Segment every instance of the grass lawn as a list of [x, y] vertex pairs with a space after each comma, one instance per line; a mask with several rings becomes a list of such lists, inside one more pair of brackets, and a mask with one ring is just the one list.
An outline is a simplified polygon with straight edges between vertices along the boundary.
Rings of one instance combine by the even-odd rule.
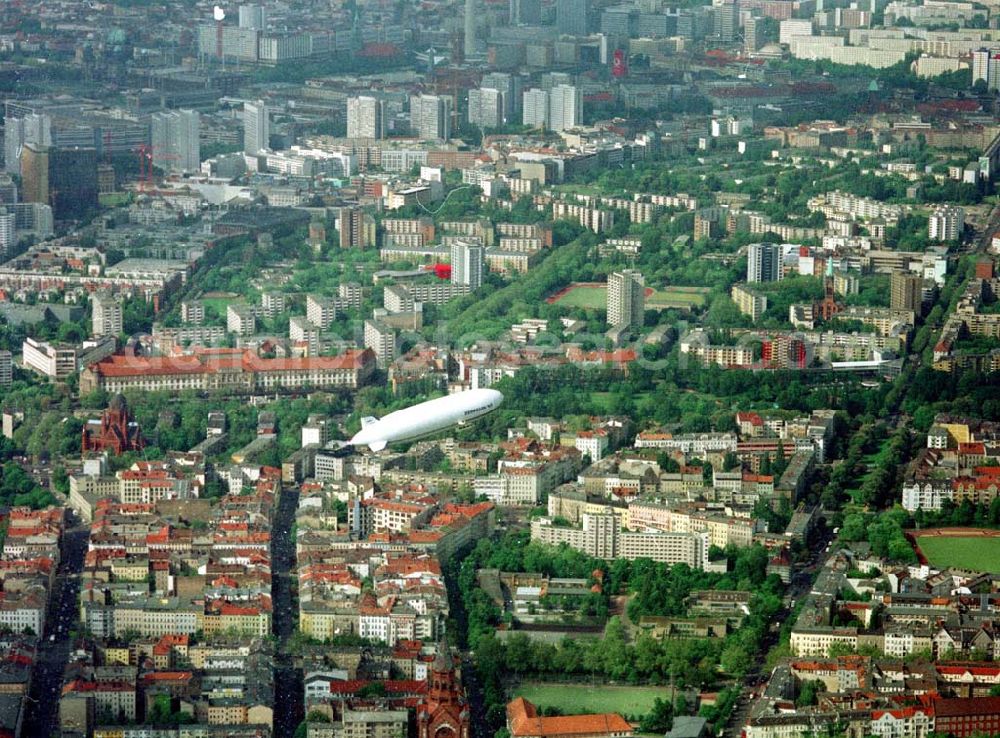
[[130, 195], [129, 193], [107, 193], [99, 195], [99, 203], [105, 207], [116, 207], [125, 204], [129, 201]]
[[954, 567], [983, 572], [1000, 572], [1000, 538], [972, 537], [938, 537], [917, 537], [917, 543], [931, 565], [939, 568]]
[[554, 189], [561, 192], [569, 194], [599, 195], [601, 192], [600, 187], [595, 185], [577, 184], [563, 184], [555, 187]]
[[[612, 393], [608, 392], [599, 392], [595, 391], [590, 393], [590, 397], [593, 403], [602, 408], [605, 413], [611, 413], [610, 405], [611, 403]], [[651, 393], [647, 392], [637, 393], [632, 396], [632, 400], [640, 407], [650, 401]]]
[[[646, 300], [646, 308], [651, 309], [678, 308], [688, 308], [705, 305], [705, 297], [708, 292], [706, 288], [686, 286], [670, 286], [656, 291], [647, 287]], [[607, 304], [607, 289], [605, 285], [582, 284], [577, 283], [569, 286], [568, 291], [551, 299], [557, 304], [569, 307], [588, 309], [605, 309]]]
[[662, 290], [657, 290], [645, 300], [647, 307], [653, 309], [661, 307], [685, 307], [702, 306], [705, 302], [705, 293], [708, 291], [703, 288], [685, 287], [669, 287]]
[[212, 297], [208, 298], [200, 298], [207, 310], [213, 310], [219, 315], [225, 317], [227, 312], [227, 308], [230, 303], [238, 302], [240, 298], [226, 297]]
[[558, 298], [557, 304], [569, 307], [577, 307], [587, 309], [606, 309], [607, 303], [607, 290], [606, 286], [574, 286], [570, 291]]
[[567, 714], [618, 712], [626, 716], [638, 717], [646, 714], [652, 707], [655, 698], [668, 699], [670, 689], [663, 687], [569, 685], [534, 682], [523, 682], [515, 690], [515, 696], [521, 696], [539, 707], [555, 707]]

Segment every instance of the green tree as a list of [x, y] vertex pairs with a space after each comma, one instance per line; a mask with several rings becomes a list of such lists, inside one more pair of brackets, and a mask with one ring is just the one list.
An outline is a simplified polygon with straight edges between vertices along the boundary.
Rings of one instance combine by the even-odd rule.
[[641, 732], [649, 734], [662, 734], [670, 730], [672, 726], [674, 713], [673, 707], [670, 702], [657, 697], [648, 713], [644, 715], [640, 723], [640, 728]]

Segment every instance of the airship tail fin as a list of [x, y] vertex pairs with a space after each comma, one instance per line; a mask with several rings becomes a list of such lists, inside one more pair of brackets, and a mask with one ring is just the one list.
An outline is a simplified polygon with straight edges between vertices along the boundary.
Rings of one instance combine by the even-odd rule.
[[377, 440], [367, 444], [370, 450], [377, 452], [382, 450], [386, 447], [387, 443], [385, 440]]
[[374, 417], [370, 416], [366, 416], [361, 418], [361, 427], [366, 428], [378, 421], [378, 419]]

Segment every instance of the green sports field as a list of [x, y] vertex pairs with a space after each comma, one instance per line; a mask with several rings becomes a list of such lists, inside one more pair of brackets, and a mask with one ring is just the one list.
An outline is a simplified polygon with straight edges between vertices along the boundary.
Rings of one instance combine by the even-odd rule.
[[953, 567], [984, 572], [1000, 572], [1000, 537], [953, 537], [921, 536], [916, 539], [921, 550], [931, 565], [940, 568]]
[[606, 309], [607, 301], [607, 290], [606, 286], [576, 285], [556, 300], [557, 304], [569, 307], [577, 307], [587, 309]]
[[704, 305], [707, 289], [694, 287], [668, 287], [661, 290], [657, 290], [645, 300], [648, 309], [667, 308], [686, 308]]
[[627, 716], [638, 717], [644, 715], [652, 708], [655, 698], [668, 699], [669, 691], [667, 687], [599, 686], [554, 684], [537, 682], [524, 682], [515, 689], [514, 696], [523, 697], [538, 707], [557, 707], [566, 714], [579, 714], [595, 712], [617, 712]]
[[[706, 289], [702, 288], [670, 286], [650, 293], [647, 287], [646, 308], [651, 309], [678, 308], [687, 308], [704, 305]], [[603, 285], [574, 284], [564, 293], [556, 296], [553, 301], [558, 305], [587, 309], [605, 309], [607, 302], [607, 287]]]

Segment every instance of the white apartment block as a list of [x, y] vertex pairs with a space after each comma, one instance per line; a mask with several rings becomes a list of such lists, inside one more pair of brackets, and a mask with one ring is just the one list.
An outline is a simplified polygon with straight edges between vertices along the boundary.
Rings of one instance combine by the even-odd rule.
[[155, 167], [171, 173], [197, 173], [200, 169], [200, 114], [193, 110], [171, 110], [152, 114], [151, 121], [152, 160]]
[[101, 336], [92, 341], [86, 341], [79, 347], [50, 344], [27, 337], [22, 345], [22, 360], [23, 366], [52, 379], [63, 379], [85, 366], [97, 362], [113, 353], [116, 347], [116, 339], [112, 336]]
[[486, 129], [493, 129], [501, 127], [505, 121], [503, 95], [499, 90], [485, 87], [470, 89], [468, 95], [468, 120], [471, 125]]
[[599, 202], [606, 207], [614, 209], [625, 210], [628, 214], [631, 222], [640, 224], [651, 223], [654, 219], [662, 210], [661, 206], [653, 203], [635, 199], [616, 198], [608, 197], [602, 197]]
[[261, 296], [261, 308], [262, 314], [265, 318], [272, 319], [287, 310], [287, 297], [284, 293], [276, 292], [264, 292]]
[[205, 319], [205, 304], [198, 300], [186, 300], [181, 303], [181, 321], [186, 324], [201, 325]]
[[953, 501], [955, 496], [954, 490], [949, 479], [942, 480], [910, 481], [903, 484], [902, 491], [902, 505], [908, 512], [913, 513], [919, 509], [937, 511], [941, 510], [944, 501]]
[[292, 316], [289, 321], [289, 339], [294, 344], [304, 344], [307, 346], [308, 356], [315, 356], [319, 354], [320, 348], [320, 332], [317, 326], [313, 323], [305, 316]]
[[553, 205], [553, 219], [559, 220], [561, 219], [574, 220], [595, 233], [601, 233], [613, 227], [615, 220], [613, 211], [599, 208], [592, 208], [585, 205], [580, 205], [562, 201], [555, 201]]
[[115, 337], [123, 331], [123, 308], [121, 299], [108, 293], [98, 292], [92, 296], [92, 336], [99, 336], [110, 335]]
[[667, 450], [675, 450], [695, 456], [703, 456], [708, 453], [720, 453], [735, 452], [737, 447], [737, 437], [735, 433], [729, 432], [707, 433], [675, 434], [665, 433], [661, 434], [644, 432], [637, 435], [634, 444], [636, 448], [655, 448]]
[[244, 304], [229, 304], [227, 307], [227, 331], [242, 336], [248, 336], [253, 335], [256, 331], [256, 318], [254, 310], [251, 306]]
[[609, 446], [609, 441], [607, 432], [601, 429], [594, 431], [582, 431], [578, 432], [574, 440], [574, 447], [581, 452], [581, 455], [589, 456], [592, 463], [599, 461], [605, 456]]
[[929, 217], [928, 226], [929, 239], [941, 241], [955, 241], [959, 239], [964, 231], [965, 217], [964, 209], [957, 206], [943, 206], [934, 210]]
[[364, 345], [375, 353], [377, 363], [380, 368], [385, 368], [398, 356], [400, 343], [398, 333], [395, 329], [381, 322], [373, 320], [366, 320], [364, 326]]
[[580, 89], [574, 86], [560, 84], [552, 88], [549, 93], [549, 127], [554, 131], [558, 132], [575, 128], [582, 124], [583, 118], [582, 96]]
[[0, 350], [0, 388], [7, 388], [12, 385], [13, 377], [13, 361], [11, 351]]
[[10, 252], [17, 242], [17, 234], [16, 230], [17, 222], [17, 216], [14, 210], [8, 211], [5, 207], [0, 210], [0, 258], [5, 258]]
[[813, 26], [811, 20], [795, 19], [786, 19], [779, 22], [779, 43], [787, 46], [791, 44], [793, 38], [798, 37], [808, 37], [813, 35]]
[[607, 322], [611, 328], [634, 328], [641, 327], [644, 321], [645, 299], [645, 288], [643, 275], [635, 270], [628, 269], [613, 273], [608, 277], [606, 302], [607, 312]]
[[550, 111], [549, 100], [549, 93], [543, 89], [532, 88], [524, 92], [522, 98], [522, 124], [534, 128], [545, 129], [549, 128], [549, 115]]
[[439, 281], [433, 283], [408, 285], [407, 290], [415, 301], [437, 305], [443, 304], [460, 295], [467, 294], [470, 290], [470, 286], [465, 284], [455, 284], [451, 282]]
[[363, 293], [361, 285], [357, 281], [338, 284], [338, 298], [345, 307], [356, 308], [360, 308], [362, 304]]
[[731, 288], [731, 298], [737, 306], [742, 314], [746, 315], [756, 322], [763, 315], [767, 308], [768, 301], [766, 295], [746, 285], [736, 284]]
[[270, 133], [269, 120], [269, 113], [263, 101], [244, 102], [243, 118], [244, 130], [244, 153], [251, 156], [255, 156], [269, 148], [269, 137]]
[[695, 569], [705, 569], [709, 564], [708, 555], [709, 545], [707, 533], [630, 532], [622, 530], [621, 516], [613, 514], [597, 514], [583, 513], [581, 527], [567, 527], [554, 525], [551, 518], [537, 518], [531, 522], [531, 539], [550, 545], [566, 544], [591, 556], [608, 560], [646, 558], [669, 564], [684, 563]]
[[402, 285], [391, 285], [385, 288], [383, 295], [383, 304], [386, 310], [392, 313], [397, 313], [414, 312], [417, 304], [412, 295], [406, 287]]
[[384, 103], [376, 98], [368, 96], [347, 98], [347, 138], [380, 139], [385, 138]]
[[448, 140], [451, 136], [451, 98], [446, 96], [426, 95], [410, 97], [411, 125], [411, 132], [424, 140]]
[[333, 299], [325, 296], [313, 295], [308, 295], [306, 301], [306, 316], [309, 322], [316, 326], [321, 330], [325, 330], [333, 323], [336, 318], [336, 304]]
[[847, 628], [843, 629], [835, 629], [831, 627], [820, 627], [813, 629], [797, 629], [792, 631], [790, 642], [792, 653], [797, 657], [820, 656], [825, 657], [829, 655], [831, 646], [835, 645], [853, 650], [857, 649], [857, 642], [858, 638], [856, 629]]

